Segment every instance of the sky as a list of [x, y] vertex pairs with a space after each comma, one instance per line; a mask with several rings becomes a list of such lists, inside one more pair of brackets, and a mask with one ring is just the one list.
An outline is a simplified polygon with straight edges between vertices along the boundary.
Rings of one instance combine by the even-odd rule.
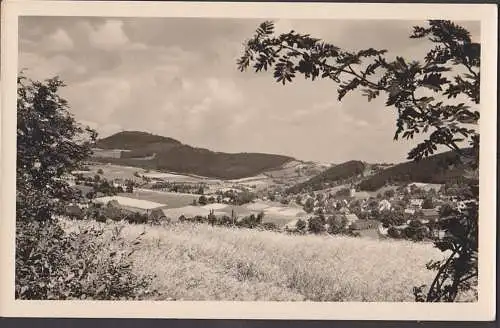
[[[235, 62], [242, 53], [244, 41], [252, 36], [261, 20], [217, 18], [117, 18], [95, 17], [34, 17], [19, 17], [19, 69], [24, 69], [26, 76], [40, 80], [58, 75], [67, 85], [60, 94], [69, 101], [71, 111], [78, 121], [96, 129], [101, 138], [123, 130], [144, 131], [174, 138], [186, 144], [226, 152], [259, 152], [289, 155], [298, 159], [334, 163], [352, 160], [393, 163], [405, 161], [409, 150], [417, 141], [393, 141], [396, 114], [394, 108], [385, 107], [383, 97], [370, 103], [358, 92], [347, 95], [341, 102], [337, 101], [336, 85], [330, 80], [311, 81], [300, 78], [285, 86], [275, 83], [271, 73], [239, 72]], [[310, 34], [348, 50], [356, 50], [368, 48], [387, 49], [390, 55], [398, 55], [420, 61], [432, 46], [428, 41], [408, 38], [414, 25], [426, 25], [425, 21], [379, 20], [276, 20], [276, 31], [285, 33], [291, 30]], [[473, 39], [479, 39], [479, 22], [459, 22], [471, 32]]]

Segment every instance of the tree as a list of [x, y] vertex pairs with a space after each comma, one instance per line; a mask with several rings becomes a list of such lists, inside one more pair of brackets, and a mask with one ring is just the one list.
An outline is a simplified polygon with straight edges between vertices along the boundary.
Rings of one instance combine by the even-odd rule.
[[127, 180], [126, 185], [126, 190], [124, 190], [128, 193], [133, 193], [134, 188], [133, 187], [133, 181], [129, 180]]
[[308, 198], [305, 203], [303, 207], [304, 211], [307, 213], [312, 213], [312, 212], [314, 208], [314, 199], [312, 198]]
[[308, 219], [308, 230], [313, 233], [318, 234], [323, 232], [326, 230], [325, 227], [325, 220], [319, 216], [314, 216]]
[[96, 131], [78, 124], [68, 110], [67, 101], [58, 95], [58, 90], [65, 85], [60, 79], [54, 78], [41, 82], [28, 79], [21, 74], [17, 81], [17, 92], [18, 96], [17, 109], [17, 140], [16, 221], [31, 220], [38, 220], [43, 221], [50, 220], [55, 213], [62, 210], [67, 203], [75, 199], [75, 193], [61, 177], [80, 167], [83, 160], [91, 155], [91, 145], [97, 137]]
[[198, 202], [199, 204], [203, 206], [206, 205], [207, 205], [207, 198], [203, 195], [199, 197]]
[[307, 224], [305, 220], [301, 219], [299, 219], [296, 223], [296, 228], [298, 232], [305, 232], [305, 230], [307, 226]]
[[[394, 108], [397, 113], [395, 139], [413, 139], [416, 134], [426, 134], [426, 139], [411, 149], [408, 154], [408, 159], [419, 160], [438, 151], [438, 147], [444, 146], [456, 151], [474, 171], [479, 167], [479, 131], [474, 127], [479, 123], [480, 114], [476, 107], [480, 101], [480, 44], [471, 41], [470, 32], [450, 21], [430, 20], [427, 27], [415, 26], [409, 38], [418, 39], [426, 38], [434, 44], [422, 62], [409, 60], [399, 56], [392, 60], [385, 56], [387, 51], [370, 48], [357, 51], [347, 51], [306, 34], [301, 34], [294, 31], [276, 36], [273, 22], [267, 21], [260, 24], [254, 36], [247, 41], [242, 55], [236, 63], [242, 72], [252, 66], [256, 72], [273, 69], [275, 81], [284, 85], [293, 81], [298, 73], [310, 80], [318, 78], [330, 79], [338, 85], [338, 101], [342, 100], [347, 94], [360, 89], [369, 101], [384, 94], [386, 98], [386, 106]], [[452, 251], [447, 260], [436, 264], [437, 275], [426, 296], [421, 296], [421, 289], [413, 290], [418, 301], [454, 301], [460, 288], [467, 288], [470, 280], [477, 278], [477, 212], [472, 207], [466, 215], [449, 221], [460, 222], [467, 234], [459, 233], [451, 223], [446, 228], [451, 235], [459, 234], [444, 244], [436, 244], [442, 251]], [[465, 98], [465, 102], [456, 102], [458, 96]], [[471, 150], [463, 149], [467, 143]], [[478, 193], [473, 195], [478, 201]]]
[[102, 169], [101, 168], [97, 170], [97, 172], [100, 176], [101, 175], [104, 173]]
[[330, 216], [327, 221], [328, 227], [327, 233], [331, 234], [338, 234], [346, 231], [346, 228], [348, 221], [346, 217], [342, 215], [338, 215], [336, 216]]
[[393, 189], [389, 189], [384, 192], [384, 196], [389, 199], [393, 197], [394, 197], [395, 193]]

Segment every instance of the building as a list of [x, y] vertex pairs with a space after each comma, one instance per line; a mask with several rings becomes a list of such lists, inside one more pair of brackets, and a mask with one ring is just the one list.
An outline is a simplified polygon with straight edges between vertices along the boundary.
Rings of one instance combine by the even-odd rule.
[[434, 209], [422, 209], [421, 211], [422, 215], [422, 219], [427, 220], [425, 221], [435, 220], [439, 218], [439, 212], [437, 208], [432, 208]]
[[388, 200], [384, 199], [379, 202], [379, 208], [378, 208], [380, 212], [385, 211], [390, 211], [392, 207], [391, 203]]
[[410, 202], [410, 206], [415, 209], [421, 209], [423, 203], [423, 199], [419, 198], [415, 199], [411, 199]]
[[102, 197], [94, 198], [94, 203], [99, 204], [106, 205], [110, 202], [114, 203], [119, 207], [125, 210], [142, 214], [150, 214], [152, 210], [157, 209], [162, 209], [167, 207], [167, 205], [159, 203], [143, 200], [136, 199], [128, 197], [118, 196], [106, 196]]

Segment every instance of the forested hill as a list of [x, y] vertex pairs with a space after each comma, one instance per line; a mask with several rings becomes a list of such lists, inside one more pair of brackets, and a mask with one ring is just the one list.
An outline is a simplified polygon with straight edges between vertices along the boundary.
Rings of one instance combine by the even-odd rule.
[[[371, 191], [377, 190], [385, 185], [396, 183], [401, 183], [418, 182], [442, 184], [454, 179], [460, 179], [465, 177], [468, 166], [467, 161], [465, 161], [455, 152], [450, 151], [438, 154], [428, 157], [416, 162], [412, 161], [398, 164], [380, 171], [369, 177], [361, 181], [358, 186], [360, 190]], [[472, 155], [472, 149], [465, 149], [464, 152], [469, 155]]]
[[346, 182], [346, 180], [352, 180], [362, 175], [366, 167], [364, 162], [352, 160], [341, 164], [335, 165], [319, 174], [304, 182], [295, 185], [288, 189], [288, 193], [297, 193], [303, 191], [314, 191], [334, 186], [338, 184]]
[[216, 152], [202, 148], [198, 148], [183, 144], [175, 139], [136, 131], [125, 131], [97, 141], [95, 145], [96, 148], [111, 150], [129, 150], [121, 152], [119, 156], [106, 156], [106, 153], [101, 151], [94, 156], [95, 160], [116, 164], [135, 166], [149, 169], [164, 170], [187, 174], [193, 174], [202, 176], [226, 179], [234, 179], [253, 176], [272, 169], [278, 168], [295, 159], [284, 155], [253, 153], [230, 153]]

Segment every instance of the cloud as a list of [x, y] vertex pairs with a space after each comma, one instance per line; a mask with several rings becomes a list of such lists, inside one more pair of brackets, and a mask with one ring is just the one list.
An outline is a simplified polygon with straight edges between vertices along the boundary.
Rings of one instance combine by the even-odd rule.
[[105, 50], [110, 51], [121, 47], [129, 43], [129, 39], [123, 30], [123, 22], [119, 20], [107, 20], [105, 23], [95, 28], [89, 24], [83, 25], [88, 29], [88, 33], [90, 44], [97, 48]]
[[24, 52], [19, 55], [20, 69], [25, 69], [25, 75], [36, 80], [43, 80], [57, 76], [63, 77], [65, 81], [64, 76], [69, 70], [74, 74], [83, 74], [86, 72], [86, 68], [66, 55], [58, 55], [46, 57], [35, 53], [28, 52]]
[[50, 50], [58, 52], [61, 51], [68, 51], [73, 49], [74, 45], [73, 41], [66, 31], [65, 31], [61, 29], [57, 29], [54, 33], [49, 36], [48, 36], [46, 44], [47, 44]]
[[[349, 93], [341, 102], [337, 101], [336, 84], [330, 80], [320, 79], [313, 82], [299, 77], [291, 84], [284, 86], [275, 82], [271, 72], [238, 72], [235, 62], [242, 50], [242, 43], [253, 34], [261, 20], [181, 18], [110, 18], [94, 17], [64, 18], [22, 17], [20, 21], [20, 67], [28, 67], [31, 74], [40, 80], [58, 74], [69, 84], [62, 92], [78, 120], [88, 122], [103, 136], [125, 129], [142, 130], [176, 138], [185, 143], [219, 151], [242, 152], [265, 152], [287, 154], [301, 159], [339, 162], [352, 159], [395, 162], [405, 158], [407, 152], [416, 141], [392, 142], [396, 114], [393, 109], [386, 107], [382, 96], [368, 103], [358, 92]], [[276, 24], [278, 32], [295, 31], [322, 38], [339, 46], [351, 49], [370, 47], [389, 49], [390, 53], [419, 58], [430, 45], [407, 38], [414, 22], [405, 21], [291, 20], [278, 20]]]

